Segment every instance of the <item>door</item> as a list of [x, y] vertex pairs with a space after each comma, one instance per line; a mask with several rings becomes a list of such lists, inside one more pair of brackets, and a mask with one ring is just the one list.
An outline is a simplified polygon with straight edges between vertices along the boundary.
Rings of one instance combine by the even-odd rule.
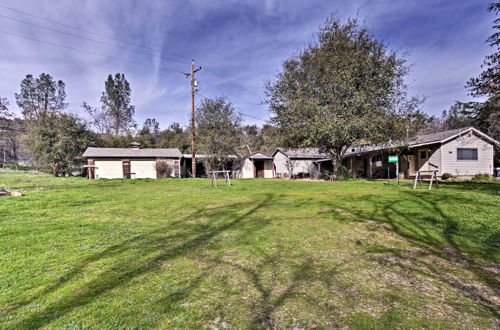
[[257, 178], [264, 178], [264, 162], [262, 161], [255, 161], [256, 175]]
[[157, 177], [156, 164], [156, 160], [132, 160], [131, 163], [131, 171], [134, 179], [135, 178], [152, 178], [156, 179]]
[[408, 166], [408, 176], [414, 176], [415, 174], [415, 156], [413, 155], [409, 155], [407, 156]]
[[126, 178], [130, 179], [131, 178], [131, 174], [130, 161], [128, 160], [123, 160], [123, 170], [124, 178]]
[[107, 160], [103, 161], [99, 160], [94, 160], [95, 168], [95, 179], [104, 178], [112, 179], [115, 178], [123, 178], [123, 165], [121, 160]]
[[427, 149], [419, 149], [418, 152], [418, 168], [417, 170], [421, 171], [425, 171], [429, 170], [428, 165], [428, 160], [429, 154]]

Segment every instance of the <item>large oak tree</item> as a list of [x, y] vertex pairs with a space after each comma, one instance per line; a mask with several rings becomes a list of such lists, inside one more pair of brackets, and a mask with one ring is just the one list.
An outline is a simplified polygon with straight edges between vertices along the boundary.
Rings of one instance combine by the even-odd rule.
[[405, 137], [405, 129], [400, 120], [403, 115], [415, 110], [420, 100], [407, 98], [404, 78], [408, 71], [404, 58], [400, 57], [378, 40], [353, 18], [343, 22], [332, 15], [321, 28], [316, 39], [304, 50], [284, 62], [282, 69], [275, 79], [266, 85], [267, 101], [274, 121], [288, 145], [298, 147], [317, 147], [330, 155], [336, 171], [346, 150], [353, 145], [363, 143], [379, 143]]

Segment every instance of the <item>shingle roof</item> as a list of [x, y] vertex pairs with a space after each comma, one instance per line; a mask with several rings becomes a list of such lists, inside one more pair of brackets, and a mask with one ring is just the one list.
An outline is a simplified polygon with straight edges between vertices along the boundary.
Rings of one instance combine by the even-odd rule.
[[278, 150], [290, 158], [314, 159], [322, 159], [330, 157], [328, 155], [324, 153], [320, 153], [318, 148], [277, 148], [273, 155], [275, 155]]
[[472, 127], [466, 127], [462, 128], [454, 129], [434, 133], [426, 134], [420, 134], [416, 136], [408, 142], [408, 146], [415, 145], [424, 144], [428, 144], [441, 141], [451, 137], [455, 135], [472, 129]]
[[183, 156], [179, 149], [175, 148], [136, 149], [130, 148], [102, 148], [88, 147], [83, 154], [83, 158], [96, 157], [110, 157], [112, 158], [116, 157], [139, 158], [163, 158], [161, 157], [170, 158], [180, 158]]
[[483, 136], [485, 138], [497, 144], [498, 142], [473, 127], [466, 127], [462, 128], [455, 129], [432, 133], [426, 134], [420, 134], [411, 139], [407, 143], [401, 142], [391, 142], [384, 144], [375, 145], [355, 146], [349, 148], [345, 155], [346, 156], [350, 156], [354, 154], [367, 153], [367, 152], [387, 150], [399, 148], [404, 147], [413, 147], [432, 144], [439, 143], [443, 143], [452, 138], [470, 130], [472, 130]]
[[256, 154], [249, 155], [248, 158], [251, 159], [274, 159], [273, 157], [265, 155], [266, 154], [258, 153], [254, 153]]

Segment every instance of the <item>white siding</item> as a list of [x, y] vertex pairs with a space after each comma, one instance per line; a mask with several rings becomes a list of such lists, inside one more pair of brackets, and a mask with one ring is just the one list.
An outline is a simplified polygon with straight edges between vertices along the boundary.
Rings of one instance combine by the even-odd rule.
[[314, 164], [312, 160], [298, 159], [294, 159], [292, 160], [294, 163], [293, 174], [297, 174], [304, 173], [312, 175], [317, 172], [317, 168], [318, 168], [316, 164]]
[[279, 176], [288, 176], [289, 172], [287, 167], [287, 163], [288, 157], [285, 155], [280, 151], [279, 151], [275, 154], [274, 158], [274, 162], [276, 169], [276, 175]]
[[156, 179], [157, 177], [156, 166], [155, 168], [156, 161], [154, 160], [131, 160], [130, 165], [130, 169], [131, 173], [136, 173], [132, 175], [132, 178], [152, 178]]
[[[442, 175], [441, 154], [442, 152], [440, 147], [430, 146], [432, 147], [426, 147], [418, 148], [417, 150], [418, 168], [419, 171], [425, 171], [438, 170], [437, 175]], [[421, 159], [420, 156], [422, 151], [425, 151], [427, 155], [425, 159]]]
[[254, 167], [253, 162], [249, 159], [247, 158], [244, 162], [243, 166], [241, 170], [241, 177], [244, 178], [254, 178]]
[[[442, 173], [450, 173], [453, 175], [461, 177], [469, 177], [479, 173], [493, 174], [493, 164], [494, 150], [493, 145], [485, 141], [472, 132], [466, 134], [446, 143], [441, 146], [442, 160]], [[478, 160], [457, 160], [457, 148], [478, 148]]]
[[288, 160], [288, 157], [279, 150], [274, 157], [274, 164], [276, 168], [276, 176], [285, 177], [289, 177], [289, 166], [291, 165], [293, 168], [292, 174], [295, 175], [302, 173], [307, 173], [311, 175], [317, 172], [318, 166], [312, 160], [308, 159], [293, 159]]
[[103, 178], [111, 179], [116, 178], [123, 178], [123, 165], [121, 160], [105, 160], [107, 161], [100, 160], [96, 160], [95, 163], [96, 168], [95, 175], [96, 179]]
[[265, 160], [264, 163], [264, 178], [272, 178], [274, 177], [273, 165], [273, 161], [271, 160]]

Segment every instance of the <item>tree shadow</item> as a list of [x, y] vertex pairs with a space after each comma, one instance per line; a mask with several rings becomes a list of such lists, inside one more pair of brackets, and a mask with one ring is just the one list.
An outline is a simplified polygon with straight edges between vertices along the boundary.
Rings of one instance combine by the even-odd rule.
[[[222, 233], [228, 230], [241, 230], [241, 235], [248, 234], [249, 229], [255, 230], [254, 226], [247, 226], [248, 218], [260, 209], [272, 203], [274, 196], [269, 194], [264, 199], [245, 202], [239, 202], [192, 212], [183, 219], [171, 222], [165, 226], [120, 242], [82, 260], [55, 283], [49, 286], [30, 298], [20, 302], [14, 307], [9, 309], [8, 313], [48, 296], [69, 284], [74, 279], [81, 274], [93, 263], [105, 259], [114, 258], [118, 260], [122, 257], [131, 260], [130, 267], [122, 268], [118, 264], [114, 264], [97, 274], [94, 279], [80, 287], [81, 294], [66, 294], [55, 302], [46, 306], [42, 312], [34, 313], [16, 323], [14, 328], [39, 328], [79, 307], [89, 304], [111, 290], [124, 285], [141, 275], [157, 270], [167, 261], [190, 253], [211, 243]], [[175, 296], [167, 297], [172, 302], [181, 299], [185, 296], [203, 280], [201, 275], [191, 281], [189, 290]], [[208, 222], [204, 223], [189, 220], [195, 220], [200, 217], [208, 218]], [[146, 259], [144, 264], [133, 263], [134, 259]], [[259, 228], [266, 224], [259, 223]]]
[[[313, 282], [322, 283], [323, 288], [329, 291], [341, 291], [337, 282], [337, 278], [346, 262], [333, 266], [323, 264], [310, 255], [302, 254], [297, 254], [292, 258], [283, 255], [279, 252], [269, 253], [260, 250], [261, 261], [251, 266], [243, 265], [236, 262], [226, 261], [221, 258], [213, 259], [213, 262], [234, 269], [243, 274], [243, 278], [247, 285], [258, 293], [257, 297], [250, 302], [251, 322], [250, 328], [275, 328], [285, 326], [276, 323], [273, 314], [286, 304], [289, 299], [297, 299], [305, 301], [312, 311], [326, 304], [316, 295], [304, 292], [304, 287], [309, 287]], [[284, 279], [278, 280], [284, 267], [292, 271], [286, 277], [286, 283], [282, 283]], [[319, 313], [331, 315], [334, 311], [331, 306], [323, 307]], [[235, 285], [226, 281], [225, 285]]]
[[[401, 274], [408, 276], [415, 274], [434, 279], [446, 284], [457, 292], [475, 302], [489, 311], [493, 317], [498, 318], [500, 306], [497, 299], [492, 298], [491, 294], [498, 296], [500, 285], [499, 277], [500, 265], [488, 260], [492, 254], [498, 254], [498, 241], [491, 241], [491, 246], [484, 244], [478, 248], [463, 245], [463, 242], [457, 240], [459, 223], [444, 211], [441, 206], [448, 202], [449, 195], [440, 196], [409, 190], [401, 190], [404, 197], [397, 200], [385, 200], [376, 195], [363, 195], [363, 201], [370, 204], [371, 210], [357, 208], [349, 209], [349, 221], [359, 222], [376, 226], [378, 230], [392, 232], [419, 249], [417, 253], [410, 253], [404, 249], [379, 245], [365, 248], [366, 252], [373, 255], [370, 259], [384, 266], [389, 264], [397, 266], [404, 270]], [[430, 256], [452, 264], [456, 267], [469, 271], [481, 283], [487, 287], [486, 292], [455, 276], [449, 275], [443, 267], [430, 261], [426, 256]], [[416, 209], [420, 208], [430, 210], [433, 216], [422, 219], [418, 217], [412, 217], [407, 210], [408, 202]], [[460, 205], [470, 203], [470, 199], [453, 196]], [[487, 241], [494, 240], [500, 233], [493, 232]], [[341, 205], [343, 201], [336, 201], [336, 205]]]

